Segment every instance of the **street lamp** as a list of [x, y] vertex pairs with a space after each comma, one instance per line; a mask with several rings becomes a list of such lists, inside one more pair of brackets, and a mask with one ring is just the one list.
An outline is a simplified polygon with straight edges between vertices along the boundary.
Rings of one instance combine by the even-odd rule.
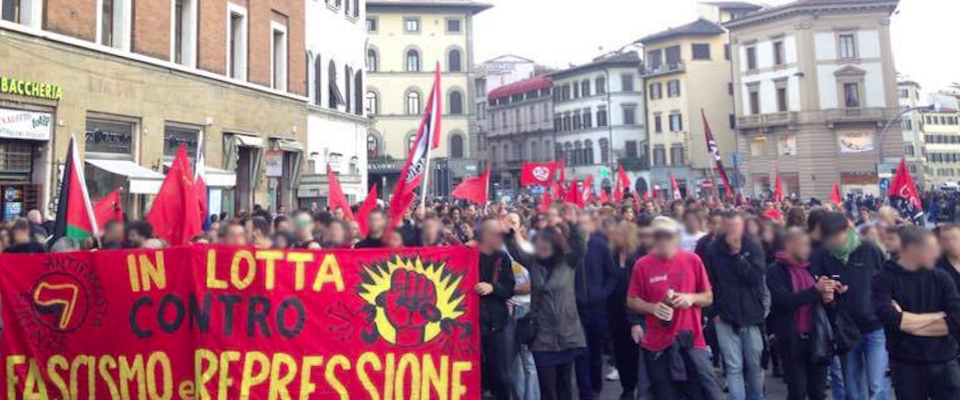
[[886, 136], [890, 128], [905, 115], [914, 112], [926, 112], [939, 110], [939, 104], [933, 104], [933, 105], [914, 107], [908, 107], [902, 110], [892, 118], [886, 122], [878, 137], [879, 140], [877, 145], [878, 161], [877, 167], [878, 179], [884, 162], [883, 149]]

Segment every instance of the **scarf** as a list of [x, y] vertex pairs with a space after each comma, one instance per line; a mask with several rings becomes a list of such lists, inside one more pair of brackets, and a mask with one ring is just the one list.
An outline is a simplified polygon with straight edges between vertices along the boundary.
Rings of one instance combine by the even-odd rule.
[[859, 236], [855, 229], [851, 228], [848, 228], [846, 240], [843, 246], [839, 248], [830, 248], [829, 251], [832, 256], [844, 264], [848, 264], [849, 258], [853, 251], [857, 249], [861, 244]]
[[[782, 252], [776, 254], [776, 262], [786, 265], [791, 279], [791, 288], [793, 293], [797, 293], [806, 290], [815, 285], [815, 280], [808, 270], [809, 263], [797, 263], [791, 260]], [[810, 333], [812, 326], [811, 304], [805, 304], [798, 307], [795, 311], [794, 317], [795, 329], [796, 333]]]

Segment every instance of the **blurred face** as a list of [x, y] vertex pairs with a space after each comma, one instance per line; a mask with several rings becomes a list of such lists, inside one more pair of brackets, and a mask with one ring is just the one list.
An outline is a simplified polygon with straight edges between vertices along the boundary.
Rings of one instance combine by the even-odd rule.
[[722, 219], [720, 216], [714, 215], [709, 218], [708, 223], [708, 227], [709, 231], [716, 233], [720, 230], [720, 227], [722, 223]]
[[687, 232], [699, 232], [701, 229], [701, 222], [699, 217], [693, 214], [689, 214], [684, 217], [684, 225]]
[[422, 228], [424, 239], [426, 243], [434, 243], [438, 240], [440, 232], [441, 227], [439, 222], [436, 218], [431, 218], [425, 220]]
[[243, 246], [247, 244], [247, 240], [244, 228], [238, 224], [233, 224], [228, 226], [224, 238], [224, 243], [231, 245]]
[[730, 238], [741, 238], [744, 236], [745, 226], [744, 219], [740, 216], [735, 216], [730, 218], [724, 218], [722, 224], [722, 228], [726, 236]]
[[641, 227], [638, 231], [639, 240], [642, 246], [647, 249], [652, 249], [654, 241], [653, 238], [653, 230], [649, 227]]
[[368, 232], [371, 237], [380, 237], [383, 233], [386, 227], [386, 219], [383, 213], [376, 212], [374, 213], [370, 213], [368, 217]]
[[832, 249], [838, 249], [844, 247], [846, 243], [847, 233], [845, 230], [825, 238], [824, 241], [825, 246]]
[[809, 259], [811, 252], [811, 241], [808, 235], [799, 235], [793, 237], [784, 243], [784, 250], [792, 259], [803, 262], [807, 261]]
[[633, 209], [634, 208], [627, 208], [623, 213], [623, 218], [628, 221], [633, 221], [635, 218], [635, 213]]
[[539, 236], [534, 242], [534, 249], [535, 255], [538, 259], [545, 260], [549, 259], [553, 257], [555, 252], [553, 244]]
[[391, 248], [399, 248], [403, 247], [403, 243], [402, 238], [400, 234], [396, 232], [391, 232], [385, 235], [384, 240], [386, 247]]
[[329, 227], [326, 234], [330, 241], [338, 244], [346, 242], [346, 231], [343, 224], [337, 223], [332, 223]]
[[484, 221], [481, 227], [480, 241], [484, 248], [490, 251], [502, 248], [503, 243], [502, 230], [499, 221], [493, 219]]
[[547, 220], [550, 225], [557, 225], [563, 222], [563, 220], [559, 208], [555, 207], [550, 207], [547, 212]]
[[949, 229], [943, 229], [940, 233], [940, 245], [944, 253], [951, 258], [956, 259], [960, 258], [960, 229], [954, 228]]
[[666, 258], [672, 257], [678, 251], [680, 242], [678, 234], [662, 231], [658, 231], [653, 233], [653, 245], [651, 249], [651, 252], [661, 257]]
[[299, 240], [305, 240], [312, 238], [314, 226], [313, 220], [310, 215], [305, 213], [301, 213], [296, 216], [293, 223], [294, 227], [294, 233]]
[[580, 226], [586, 234], [592, 233], [597, 230], [596, 221], [593, 217], [587, 214], [582, 214], [578, 219]]
[[931, 235], [927, 235], [925, 239], [922, 243], [908, 246], [902, 249], [900, 256], [905, 263], [909, 262], [923, 268], [931, 268], [935, 266], [940, 254], [940, 249], [935, 238]]
[[17, 244], [28, 243], [30, 240], [29, 229], [16, 229], [11, 231], [11, 235], [12, 243]]
[[885, 249], [889, 252], [894, 253], [899, 252], [901, 247], [900, 242], [899, 235], [892, 229], [885, 229], [881, 235], [881, 239], [883, 243]]

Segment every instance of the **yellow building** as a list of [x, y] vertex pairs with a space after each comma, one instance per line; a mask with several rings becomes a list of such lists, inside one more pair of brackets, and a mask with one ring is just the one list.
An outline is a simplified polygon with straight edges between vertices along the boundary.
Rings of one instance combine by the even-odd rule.
[[431, 190], [444, 196], [463, 176], [477, 174], [477, 163], [472, 158], [473, 151], [470, 147], [470, 113], [473, 109], [473, 57], [472, 52], [473, 16], [492, 6], [467, 0], [374, 0], [367, 2], [366, 24], [368, 32], [366, 106], [372, 118], [372, 127], [368, 137], [370, 161], [369, 172], [371, 181], [384, 189], [389, 180], [395, 180], [420, 121], [431, 87], [436, 66], [440, 67], [443, 115], [440, 148], [432, 153]]
[[708, 195], [713, 191], [707, 184], [712, 181], [715, 163], [712, 155], [708, 154], [701, 109], [704, 113], [732, 178], [734, 170], [728, 155], [736, 150], [736, 137], [731, 123], [734, 114], [729, 47], [726, 32], [718, 22], [727, 21], [761, 7], [746, 3], [728, 3], [703, 3], [698, 6], [702, 17], [693, 22], [650, 35], [639, 40], [644, 47], [646, 58], [645, 78], [651, 179], [653, 185], [664, 190], [669, 189], [669, 172], [674, 174], [682, 190], [690, 194]]

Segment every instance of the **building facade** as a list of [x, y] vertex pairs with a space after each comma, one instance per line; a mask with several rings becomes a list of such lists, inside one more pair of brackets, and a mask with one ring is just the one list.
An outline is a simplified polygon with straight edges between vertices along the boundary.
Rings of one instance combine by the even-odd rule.
[[916, 184], [922, 187], [927, 187], [927, 176], [933, 171], [927, 164], [925, 148], [926, 144], [923, 129], [923, 117], [922, 113], [924, 105], [921, 101], [921, 85], [909, 79], [901, 79], [898, 83], [898, 99], [902, 110], [906, 112], [901, 118], [901, 127], [903, 134], [904, 158], [908, 165], [909, 170]]
[[[12, 8], [9, 0], [3, 0], [0, 40], [0, 135], [3, 203], [6, 218], [36, 208], [52, 213], [55, 208], [56, 188], [71, 136], [76, 137], [84, 162], [89, 192], [93, 200], [120, 188], [126, 214], [137, 218], [147, 209], [179, 144], [185, 144], [192, 159], [202, 137], [208, 175], [210, 212], [236, 213], [258, 204], [274, 208], [293, 205], [306, 130], [304, 51], [304, 36], [304, 0], [274, 0], [243, 2], [220, 0], [162, 0], [146, 2], [124, 0], [17, 0]], [[28, 119], [31, 125], [16, 125]]]
[[524, 190], [519, 181], [521, 163], [525, 161], [549, 161], [554, 159], [556, 138], [554, 133], [552, 86], [551, 80], [546, 77], [535, 77], [500, 87], [489, 92], [487, 112], [489, 116], [487, 133], [485, 142], [488, 156], [487, 160], [491, 166], [491, 182], [497, 196], [515, 196]]
[[369, 178], [381, 188], [381, 193], [388, 193], [403, 163], [420, 122], [422, 113], [433, 82], [435, 68], [439, 66], [441, 77], [443, 117], [440, 148], [431, 153], [431, 193], [445, 195], [465, 176], [478, 174], [479, 169], [471, 147], [471, 115], [473, 108], [473, 16], [491, 6], [467, 0], [412, 0], [406, 1], [368, 0], [365, 20], [368, 33], [366, 103], [372, 122], [368, 140], [373, 160], [370, 164]]
[[899, 113], [896, 77], [890, 39], [890, 15], [897, 9], [898, 1], [800, 0], [787, 4], [763, 9], [724, 24], [730, 31], [737, 119], [738, 147], [744, 160], [741, 171], [745, 176], [744, 192], [754, 196], [767, 196], [778, 172], [782, 176], [785, 193], [808, 197], [828, 198], [832, 185], [839, 180], [842, 191], [879, 194], [881, 181], [890, 177], [892, 168], [904, 152], [900, 124], [893, 124], [887, 132], [883, 127]]
[[566, 177], [582, 179], [592, 174], [594, 190], [598, 192], [602, 188], [611, 189], [617, 164], [623, 165], [635, 190], [646, 191], [649, 185], [649, 162], [647, 130], [644, 123], [645, 110], [640, 56], [634, 51], [604, 55], [587, 64], [556, 72], [550, 75], [553, 82], [554, 128], [556, 138], [554, 142], [555, 156], [564, 160]]
[[[922, 187], [929, 188], [938, 188], [945, 185], [956, 187], [957, 182], [960, 182], [960, 109], [958, 109], [956, 99], [950, 96], [934, 95], [935, 106], [922, 111], [919, 116], [919, 125], [924, 141], [923, 153], [925, 161], [923, 165], [927, 168], [926, 181]], [[917, 176], [911, 169], [911, 174], [915, 177]]]
[[336, 175], [344, 193], [351, 202], [359, 201], [365, 197], [367, 190], [368, 131], [369, 127], [365, 100], [364, 79], [366, 51], [365, 0], [341, 1], [306, 1], [306, 46], [308, 110], [307, 122], [306, 163], [298, 193], [299, 202], [302, 207], [308, 207], [315, 203], [325, 205], [328, 196], [326, 166], [329, 165]]

